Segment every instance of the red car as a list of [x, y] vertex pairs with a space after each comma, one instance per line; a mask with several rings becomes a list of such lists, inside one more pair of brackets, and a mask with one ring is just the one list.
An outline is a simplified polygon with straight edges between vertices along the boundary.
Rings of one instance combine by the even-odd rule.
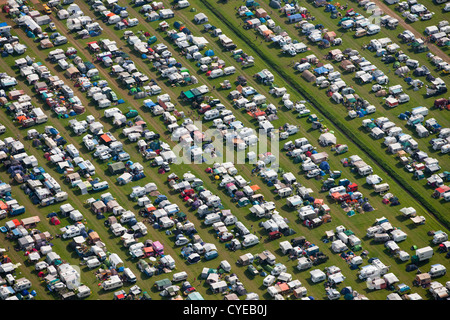
[[272, 240], [277, 239], [281, 237], [282, 237], [283, 234], [279, 231], [272, 231], [274, 232], [270, 232], [269, 235], [269, 239]]
[[197, 290], [193, 287], [190, 287], [188, 288], [183, 292], [185, 294], [183, 295], [188, 295], [188, 294], [193, 292]]

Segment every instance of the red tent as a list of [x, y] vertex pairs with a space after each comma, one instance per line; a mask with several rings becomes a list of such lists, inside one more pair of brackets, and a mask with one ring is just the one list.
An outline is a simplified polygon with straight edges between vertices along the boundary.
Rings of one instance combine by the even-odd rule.
[[58, 225], [60, 224], [60, 220], [56, 217], [52, 217], [50, 221], [53, 225]]

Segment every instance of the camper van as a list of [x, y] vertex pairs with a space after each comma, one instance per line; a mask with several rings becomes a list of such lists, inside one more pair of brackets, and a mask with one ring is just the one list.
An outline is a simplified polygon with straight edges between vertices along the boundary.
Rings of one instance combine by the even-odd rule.
[[185, 8], [189, 6], [190, 6], [190, 5], [189, 1], [185, 0], [180, 0], [182, 1], [179, 1], [177, 5], [178, 5], [178, 8], [183, 9], [181, 8]]
[[429, 272], [428, 272], [431, 277], [433, 278], [442, 276], [446, 274], [446, 268], [444, 265], [440, 264], [433, 264], [435, 265], [431, 265], [431, 268]]
[[234, 74], [236, 72], [236, 68], [234, 66], [230, 66], [228, 67], [227, 67], [223, 69], [223, 73], [226, 75]]
[[299, 72], [302, 72], [311, 68], [311, 64], [307, 62], [300, 64], [296, 67]]
[[125, 277], [128, 282], [132, 283], [136, 282], [137, 279], [133, 272], [129, 268], [125, 268], [123, 273]]
[[253, 234], [249, 234], [245, 235], [243, 240], [242, 242], [242, 246], [247, 248], [248, 247], [255, 245], [259, 243], [259, 240], [257, 236]]
[[188, 277], [188, 276], [187, 272], [183, 271], [181, 272], [176, 273], [173, 275], [173, 279], [172, 282], [177, 282], [186, 280]]
[[384, 192], [389, 190], [389, 184], [387, 183], [384, 183], [380, 184], [374, 185], [374, 190], [377, 194], [378, 193]]
[[86, 266], [90, 269], [96, 268], [97, 267], [101, 265], [101, 263], [98, 259], [94, 257], [95, 258], [90, 259], [86, 261]]
[[275, 281], [276, 279], [276, 277], [272, 275], [269, 275], [265, 277], [263, 281], [263, 285], [267, 287], [271, 286]]
[[205, 225], [212, 225], [213, 223], [221, 221], [220, 216], [219, 214], [215, 213], [211, 213], [206, 216], [204, 222]]
[[123, 284], [118, 275], [114, 275], [110, 277], [110, 279], [102, 283], [102, 286], [103, 290], [112, 290], [121, 287]]
[[220, 113], [219, 110], [215, 109], [211, 110], [209, 110], [204, 113], [204, 120], [206, 121], [215, 119], [220, 117]]
[[213, 79], [221, 76], [224, 75], [224, 70], [222, 69], [214, 69], [216, 70], [212, 70], [209, 76]]

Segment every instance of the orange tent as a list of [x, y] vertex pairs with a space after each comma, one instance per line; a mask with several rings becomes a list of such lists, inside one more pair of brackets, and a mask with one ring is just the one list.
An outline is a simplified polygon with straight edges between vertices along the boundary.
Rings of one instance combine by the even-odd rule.
[[149, 206], [146, 210], [149, 212], [152, 212], [156, 210], [156, 207], [152, 206], [150, 208]]
[[15, 119], [20, 123], [21, 123], [28, 118], [25, 116], [19, 116]]
[[289, 287], [287, 284], [288, 283], [281, 283], [277, 285], [279, 286], [281, 293], [283, 293], [289, 291], [290, 288]]
[[94, 241], [99, 241], [100, 239], [100, 238], [97, 232], [93, 231], [94, 232], [89, 233], [89, 236], [90, 240], [96, 242]]
[[260, 190], [261, 189], [258, 185], [254, 185], [249, 187], [254, 191]]
[[21, 225], [21, 224], [18, 219], [13, 219], [12, 221], [15, 225], [16, 227], [20, 225]]
[[106, 134], [102, 134], [100, 138], [104, 141], [102, 142], [108, 143], [112, 141], [110, 137]]
[[247, 114], [255, 118], [259, 117], [260, 116], [265, 116], [266, 114], [265, 112], [258, 109], [257, 111], [251, 112], [247, 112]]
[[334, 200], [338, 200], [341, 196], [341, 194], [337, 192], [333, 193], [332, 192], [331, 196]]
[[0, 210], [7, 210], [8, 206], [2, 201], [0, 201]]
[[268, 37], [272, 34], [273, 34], [273, 31], [271, 30], [266, 30], [264, 31], [263, 32], [263, 36], [267, 38]]
[[315, 199], [314, 201], [314, 205], [322, 205], [324, 202], [324, 200], [322, 199]]
[[105, 15], [108, 17], [110, 17], [115, 15], [115, 14], [111, 12]]
[[145, 255], [148, 256], [152, 256], [154, 253], [154, 249], [151, 247], [144, 247], [143, 250]]

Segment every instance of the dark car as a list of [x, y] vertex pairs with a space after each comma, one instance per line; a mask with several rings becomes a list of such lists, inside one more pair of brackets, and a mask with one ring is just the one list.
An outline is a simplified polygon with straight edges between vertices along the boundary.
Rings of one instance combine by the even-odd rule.
[[409, 272], [413, 271], [418, 269], [418, 266], [414, 264], [410, 264], [406, 266], [406, 271]]
[[250, 265], [249, 265], [247, 269], [250, 273], [251, 274], [254, 276], [259, 274], [258, 270], [254, 267], [256, 266]]

